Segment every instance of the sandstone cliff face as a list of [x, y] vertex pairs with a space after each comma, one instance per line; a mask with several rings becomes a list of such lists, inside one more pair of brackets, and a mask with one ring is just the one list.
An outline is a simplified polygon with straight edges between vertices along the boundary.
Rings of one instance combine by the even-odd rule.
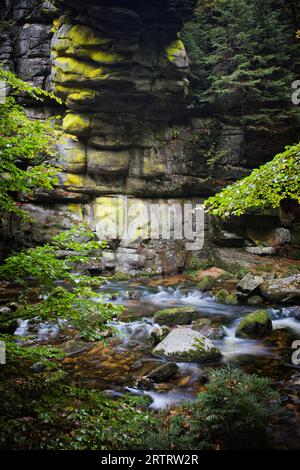
[[[27, 103], [28, 114], [37, 118], [60, 114], [62, 127], [69, 136], [58, 144], [60, 154], [59, 187], [50, 194], [38, 193], [32, 201], [23, 201], [23, 205], [33, 216], [32, 222], [13, 235], [34, 242], [41, 242], [60, 230], [68, 228], [75, 223], [88, 222], [100, 239], [110, 239], [110, 247], [101, 262], [95, 259], [90, 268], [136, 272], [141, 270], [167, 273], [183, 269], [191, 252], [186, 249], [185, 233], [182, 240], [150, 240], [145, 216], [155, 202], [172, 209], [178, 222], [182, 214], [180, 209], [187, 203], [195, 203], [210, 194], [227, 180], [243, 177], [249, 171], [243, 168], [243, 134], [239, 128], [224, 127], [218, 130], [225, 156], [212, 173], [206, 161], [193, 153], [193, 140], [196, 135], [198, 151], [204, 145], [212, 122], [189, 109], [190, 66], [186, 51], [180, 35], [183, 25], [192, 15], [196, 0], [86, 0], [59, 0], [53, 1], [17, 0], [11, 3], [5, 15], [13, 21], [12, 29], [0, 37], [0, 61], [17, 72], [21, 78], [48, 90], [52, 90], [64, 100], [65, 106], [58, 110], [45, 106], [41, 108], [34, 103]], [[131, 210], [131, 230], [126, 240], [113, 228], [120, 219], [120, 196], [128, 196], [130, 200], [126, 210]], [[224, 243], [244, 243], [244, 236], [232, 235]], [[4, 225], [4, 231], [11, 234], [12, 228]], [[133, 211], [139, 215], [134, 222]]]
[[0, 55], [22, 78], [54, 92], [64, 100], [66, 106], [63, 110], [39, 109], [28, 104], [28, 113], [37, 118], [59, 112], [62, 116], [62, 126], [68, 137], [59, 144], [61, 170], [59, 176], [61, 185], [51, 194], [37, 194], [33, 202], [24, 201], [23, 205], [33, 216], [32, 223], [22, 228], [19, 237], [41, 242], [57, 231], [86, 220], [100, 238], [115, 239], [100, 266], [125, 271], [140, 270], [170, 272], [183, 268], [186, 260], [185, 240], [150, 240], [145, 220], [135, 221], [126, 240], [120, 240], [120, 234], [112, 234], [116, 220], [120, 215], [120, 195], [131, 197], [129, 208], [145, 213], [157, 197], [164, 207], [174, 206], [177, 211], [191, 198], [206, 192], [207, 180], [200, 175], [196, 176], [186, 166], [184, 146], [190, 129], [187, 97], [189, 89], [189, 62], [180, 34], [184, 20], [192, 16], [195, 0], [159, 1], [91, 1], [83, 3], [78, 1], [38, 2], [34, 0], [19, 0], [11, 6], [9, 15], [16, 23], [15, 36], [2, 43]]

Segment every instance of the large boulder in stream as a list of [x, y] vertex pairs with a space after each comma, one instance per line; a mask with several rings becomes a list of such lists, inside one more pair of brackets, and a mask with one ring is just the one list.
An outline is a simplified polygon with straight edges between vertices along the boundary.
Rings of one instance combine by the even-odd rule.
[[223, 328], [213, 323], [210, 319], [206, 318], [202, 318], [202, 319], [197, 320], [192, 323], [192, 329], [199, 332], [201, 334], [207, 338], [214, 340], [222, 339], [225, 335]]
[[260, 288], [262, 296], [273, 303], [292, 304], [298, 304], [300, 301], [300, 274], [296, 274], [285, 278], [281, 278], [265, 282]]
[[156, 346], [152, 352], [153, 355], [166, 358], [166, 359], [181, 362], [203, 362], [213, 360], [219, 358], [221, 354], [218, 349], [214, 346], [213, 342], [198, 332], [188, 328], [176, 328], [170, 332], [168, 336], [160, 343]]
[[251, 339], [262, 338], [271, 334], [273, 330], [272, 321], [267, 310], [258, 310], [249, 314], [241, 320], [236, 330], [236, 337], [245, 339], [249, 338]]
[[176, 363], [172, 362], [167, 362], [169, 363], [163, 364], [161, 365], [150, 372], [147, 376], [147, 378], [152, 380], [157, 383], [159, 383], [164, 382], [170, 379], [178, 372], [179, 368]]
[[160, 325], [166, 325], [170, 326], [181, 325], [187, 325], [192, 323], [192, 321], [199, 319], [199, 312], [193, 307], [188, 306], [184, 307], [169, 308], [162, 310], [157, 311], [154, 316], [154, 321]]
[[254, 274], [249, 273], [245, 276], [244, 276], [238, 284], [236, 288], [236, 292], [237, 296], [241, 299], [246, 299], [250, 296], [257, 292], [258, 288], [263, 284], [264, 280], [262, 277], [253, 275]]

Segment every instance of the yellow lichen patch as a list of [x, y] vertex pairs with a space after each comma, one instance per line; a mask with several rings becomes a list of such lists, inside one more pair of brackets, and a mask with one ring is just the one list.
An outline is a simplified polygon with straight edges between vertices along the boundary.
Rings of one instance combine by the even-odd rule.
[[165, 50], [166, 58], [167, 56], [168, 61], [173, 62], [177, 59], [176, 58], [184, 53], [185, 55], [185, 48], [183, 43], [181, 39], [178, 38], [170, 43], [168, 45]]
[[64, 131], [70, 134], [84, 136], [82, 135], [87, 135], [89, 130], [90, 124], [90, 120], [88, 116], [81, 114], [68, 113], [64, 118], [63, 120], [63, 124], [62, 126]]
[[150, 151], [150, 155], [144, 155], [143, 164], [143, 175], [146, 176], [156, 176], [165, 174], [166, 170], [165, 165], [164, 163], [158, 160], [156, 152], [154, 150]]
[[85, 191], [94, 190], [97, 188], [97, 184], [87, 175], [78, 174], [70, 173], [61, 173], [60, 175], [61, 185], [69, 190], [80, 191], [84, 190]]
[[104, 45], [110, 43], [111, 41], [110, 39], [104, 38], [95, 33], [93, 29], [87, 26], [81, 25], [75, 25], [69, 30], [68, 38], [77, 45], [82, 46], [95, 46]]
[[103, 51], [95, 50], [86, 50], [85, 53], [87, 58], [88, 58], [96, 62], [104, 64], [111, 64], [119, 62], [123, 59], [122, 58], [119, 54], [112, 52]]
[[93, 100], [97, 94], [97, 92], [93, 90], [86, 89], [86, 88], [83, 90], [75, 88], [70, 88], [57, 83], [55, 83], [54, 90], [55, 94], [57, 94], [57, 96], [62, 97], [65, 101], [66, 99], [67, 106], [69, 102], [73, 102], [80, 103], [85, 102], [85, 103]]
[[[83, 78], [92, 79], [104, 79], [108, 77], [108, 74], [104, 72], [103, 67], [95, 67], [92, 65], [82, 61], [69, 57], [59, 57], [55, 59], [54, 64], [55, 79], [60, 82], [61, 81], [68, 80], [70, 76], [78, 76]], [[56, 68], [63, 73], [57, 74], [55, 68]]]
[[80, 218], [83, 218], [83, 209], [81, 205], [79, 204], [67, 204], [67, 209], [68, 211], [76, 214], [80, 216]]
[[79, 175], [70, 173], [68, 174], [67, 174], [65, 179], [63, 183], [64, 185], [64, 186], [76, 188], [81, 188], [85, 186], [85, 179], [83, 175]]

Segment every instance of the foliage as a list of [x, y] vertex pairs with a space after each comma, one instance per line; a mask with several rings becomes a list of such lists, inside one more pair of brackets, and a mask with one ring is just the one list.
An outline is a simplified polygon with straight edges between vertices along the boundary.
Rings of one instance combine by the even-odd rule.
[[16, 97], [25, 94], [36, 100], [51, 99], [61, 103], [54, 95], [20, 80], [12, 73], [5, 70], [0, 65], [0, 81], [4, 82], [11, 93], [6, 98], [4, 102], [0, 104], [0, 212], [7, 211], [21, 215], [25, 213], [16, 205], [15, 198], [18, 194], [29, 195], [37, 188], [42, 188], [50, 191], [57, 182], [57, 169], [49, 163], [49, 159], [55, 155], [54, 147], [57, 133], [52, 120], [41, 121], [29, 119], [21, 105], [17, 103]]
[[191, 60], [193, 78], [192, 83], [194, 98], [198, 105], [210, 106], [213, 112], [222, 111], [224, 119], [241, 124], [251, 130], [262, 131], [281, 131], [296, 115], [296, 109], [292, 106], [290, 98], [290, 87], [295, 77], [292, 71], [293, 59], [296, 55], [295, 36], [291, 23], [282, 13], [282, 8], [277, 0], [267, 0], [263, 2], [259, 0], [219, 0], [212, 2], [199, 2], [196, 18], [185, 26], [183, 38]]
[[5, 367], [1, 369], [2, 380], [6, 375], [10, 377], [20, 373], [20, 364], [22, 364], [21, 369], [24, 376], [28, 371], [33, 364], [38, 364], [42, 368], [59, 369], [60, 365], [58, 361], [64, 357], [64, 354], [61, 349], [51, 346], [42, 345], [27, 347], [19, 344], [15, 341], [14, 337], [8, 334], [0, 334], [0, 340], [5, 342], [6, 358], [6, 363]]
[[278, 406], [276, 402], [278, 395], [271, 387], [271, 380], [253, 375], [246, 374], [236, 369], [220, 369], [212, 372], [206, 392], [200, 393], [195, 402], [185, 404], [181, 407], [170, 412], [165, 412], [158, 419], [149, 436], [147, 445], [155, 449], [188, 449], [235, 448], [258, 447], [264, 442], [266, 427], [270, 420], [278, 412]]
[[[0, 268], [0, 279], [13, 280], [21, 285], [24, 289], [21, 299], [22, 304], [19, 308], [10, 318], [32, 318], [37, 317], [43, 320], [56, 320], [60, 318], [69, 319], [82, 330], [82, 336], [94, 339], [99, 337], [98, 332], [104, 327], [104, 323], [120, 312], [122, 308], [103, 301], [101, 295], [95, 293], [92, 289], [89, 277], [78, 273], [74, 273], [74, 268], [89, 261], [90, 257], [104, 248], [105, 244], [94, 240], [94, 234], [84, 226], [75, 226], [67, 232], [63, 232], [53, 237], [52, 241], [46, 244], [17, 253], [8, 257]], [[38, 301], [34, 304], [30, 303], [33, 285], [41, 286]], [[102, 278], [98, 278], [98, 285], [104, 282]]]
[[274, 208], [279, 207], [281, 202], [287, 199], [295, 200], [300, 204], [300, 142], [299, 144], [287, 147], [284, 152], [275, 156], [273, 160], [255, 170], [247, 177], [227, 187], [215, 196], [209, 198], [206, 202], [209, 211], [212, 215], [224, 218], [233, 215], [239, 216], [251, 210], [259, 210], [270, 207]]
[[89, 390], [81, 387], [47, 381], [41, 373], [35, 377], [5, 382], [0, 398], [2, 414], [0, 418], [0, 448], [14, 450], [43, 450], [48, 449], [57, 450], [116, 450], [133, 449], [142, 446], [144, 431], [151, 423], [151, 419], [146, 409], [144, 400], [136, 397], [128, 396], [118, 400], [112, 400], [96, 390]]

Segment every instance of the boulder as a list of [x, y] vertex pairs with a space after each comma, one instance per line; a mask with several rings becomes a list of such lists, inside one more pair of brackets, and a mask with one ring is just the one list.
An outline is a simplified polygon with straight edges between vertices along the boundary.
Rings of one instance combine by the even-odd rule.
[[199, 312], [193, 307], [177, 307], [175, 308], [166, 309], [157, 311], [154, 316], [154, 321], [161, 325], [167, 325], [171, 326], [180, 325], [186, 325], [199, 318]]
[[263, 284], [264, 280], [262, 277], [253, 275], [254, 274], [248, 273], [238, 284], [236, 288], [236, 292], [238, 297], [242, 299], [246, 299], [258, 290], [259, 287]]
[[182, 362], [203, 362], [213, 360], [220, 358], [221, 354], [218, 349], [214, 346], [213, 342], [198, 332], [188, 328], [178, 328], [171, 331], [171, 333], [160, 343], [155, 347], [152, 353], [155, 356], [163, 357], [170, 360]]
[[293, 315], [295, 319], [300, 321], [300, 306], [295, 306], [290, 309], [291, 314]]
[[232, 292], [228, 294], [225, 299], [225, 304], [228, 305], [238, 305], [238, 299], [237, 295], [233, 292]]
[[254, 246], [256, 247], [246, 247], [245, 250], [249, 253], [256, 255], [263, 256], [271, 256], [276, 254], [276, 248], [272, 247], [258, 246]]
[[80, 340], [72, 339], [61, 344], [59, 347], [62, 348], [66, 355], [66, 356], [71, 357], [78, 355], [84, 352], [89, 349], [90, 349], [93, 344], [92, 342], [85, 342]]
[[9, 307], [5, 306], [1, 307], [0, 308], [0, 321], [5, 321], [9, 319], [11, 315], [12, 311]]
[[264, 303], [264, 299], [261, 296], [257, 295], [253, 295], [247, 299], [247, 304], [255, 306], [256, 305], [260, 305]]
[[241, 320], [236, 330], [236, 337], [247, 339], [248, 338], [254, 338], [252, 339], [261, 338], [267, 336], [272, 333], [273, 330], [272, 321], [267, 310], [258, 310], [249, 314]]
[[277, 279], [269, 281], [264, 282], [260, 287], [262, 296], [272, 303], [295, 304], [300, 303], [300, 274], [296, 274], [285, 278]]
[[179, 368], [176, 363], [172, 362], [169, 362], [158, 367], [151, 371], [147, 376], [148, 379], [152, 380], [157, 383], [165, 382], [167, 380], [171, 379], [177, 372]]
[[200, 333], [204, 336], [212, 340], [218, 339], [222, 339], [223, 338], [225, 333], [224, 332], [223, 328], [218, 326], [214, 325], [210, 319], [205, 318], [194, 321], [192, 324], [192, 329], [199, 332]]
[[214, 286], [216, 282], [216, 280], [214, 277], [207, 275], [208, 276], [204, 276], [198, 284], [197, 287], [201, 290], [207, 292], [205, 291], [210, 291]]
[[219, 303], [225, 304], [226, 299], [229, 294], [229, 293], [226, 289], [222, 289], [218, 291], [217, 291], [215, 295], [216, 301]]

